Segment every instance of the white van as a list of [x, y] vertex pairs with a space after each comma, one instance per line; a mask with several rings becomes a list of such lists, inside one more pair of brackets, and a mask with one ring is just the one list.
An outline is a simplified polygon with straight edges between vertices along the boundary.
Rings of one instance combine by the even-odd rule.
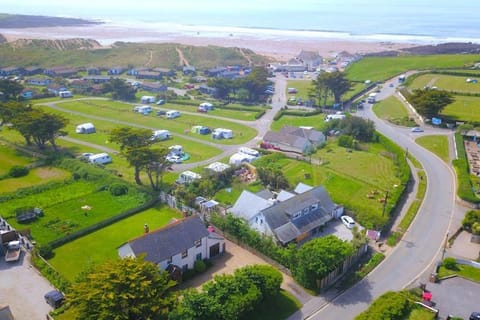
[[88, 161], [93, 164], [105, 164], [113, 162], [111, 156], [107, 153], [98, 153], [100, 154], [96, 154], [89, 156]]
[[169, 119], [173, 119], [179, 117], [180, 117], [181, 113], [179, 111], [173, 110], [171, 110], [166, 112], [166, 118]]

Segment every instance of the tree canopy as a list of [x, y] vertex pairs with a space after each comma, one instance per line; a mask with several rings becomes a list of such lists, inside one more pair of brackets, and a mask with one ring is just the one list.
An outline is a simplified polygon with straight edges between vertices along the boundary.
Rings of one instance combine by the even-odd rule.
[[105, 93], [110, 92], [112, 93], [112, 98], [116, 100], [133, 101], [135, 100], [135, 92], [136, 92], [135, 88], [128, 84], [125, 80], [117, 78], [113, 78], [108, 82], [103, 84], [103, 90]]
[[373, 121], [354, 116], [349, 116], [342, 119], [336, 119], [332, 120], [327, 123], [326, 131], [335, 130], [339, 130], [342, 134], [351, 136], [358, 141], [367, 142], [373, 141], [375, 134], [375, 126]]
[[1, 80], [0, 81], [0, 92], [2, 92], [5, 100], [17, 100], [17, 99], [19, 95], [22, 91], [24, 87], [19, 82], [13, 81], [7, 79], [3, 79]]
[[335, 103], [341, 103], [341, 99], [342, 95], [349, 91], [352, 85], [350, 81], [346, 78], [342, 72], [337, 71], [329, 73], [328, 72], [324, 72], [319, 75], [316, 80], [312, 80], [312, 89], [310, 93], [312, 97], [316, 99], [319, 106], [326, 106], [327, 99], [330, 94], [333, 95]]
[[409, 98], [409, 100], [413, 105], [419, 114], [427, 118], [436, 117], [442, 111], [444, 107], [454, 102], [453, 96], [448, 92], [444, 90], [431, 89], [427, 88], [428, 89], [420, 89], [414, 90], [413, 94]]
[[166, 319], [170, 310], [174, 307], [176, 299], [171, 289], [175, 284], [169, 277], [167, 272], [159, 270], [155, 264], [140, 259], [126, 258], [127, 259], [111, 260], [102, 265], [97, 266], [88, 272], [83, 273], [79, 280], [72, 287], [71, 293], [66, 296], [71, 302], [73, 309], [78, 312], [79, 318], [88, 320], [107, 319], [129, 320], [134, 319]]

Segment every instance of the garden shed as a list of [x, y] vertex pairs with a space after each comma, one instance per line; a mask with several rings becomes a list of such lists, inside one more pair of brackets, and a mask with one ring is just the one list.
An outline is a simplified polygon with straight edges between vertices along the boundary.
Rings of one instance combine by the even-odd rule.
[[91, 123], [83, 123], [85, 124], [81, 124], [76, 127], [76, 133], [82, 134], [86, 134], [95, 133], [96, 131], [96, 130], [95, 126]]

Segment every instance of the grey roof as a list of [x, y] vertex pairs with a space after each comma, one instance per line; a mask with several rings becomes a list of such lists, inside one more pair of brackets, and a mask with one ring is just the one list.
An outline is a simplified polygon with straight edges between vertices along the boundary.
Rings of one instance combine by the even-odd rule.
[[174, 222], [160, 229], [151, 232], [128, 242], [132, 250], [137, 257], [142, 254], [146, 254], [145, 260], [150, 261], [155, 263], [159, 263], [194, 246], [196, 241], [208, 236], [209, 233], [200, 217], [194, 214], [193, 216]]
[[314, 188], [310, 186], [300, 182], [301, 183], [298, 183], [294, 190], [295, 193], [298, 194], [303, 193], [312, 189]]
[[[315, 228], [323, 224], [332, 219], [331, 213], [336, 207], [330, 198], [324, 187], [319, 186], [263, 210], [262, 211], [266, 221], [270, 228], [274, 233], [278, 240], [283, 243], [287, 243], [293, 240], [298, 236]], [[294, 214], [305, 208], [309, 208], [309, 213], [301, 216], [292, 220]], [[313, 204], [318, 204], [317, 209], [310, 209]]]
[[272, 199], [274, 196], [274, 195], [271, 191], [267, 189], [264, 189], [256, 193], [256, 195], [266, 200]]
[[243, 218], [249, 220], [263, 209], [267, 208], [273, 204], [271, 202], [261, 197], [246, 190], [244, 190], [239, 197], [232, 208], [228, 210], [235, 215]]
[[284, 201], [291, 198], [295, 196], [295, 194], [293, 194], [287, 191], [283, 190], [281, 190], [278, 194], [276, 199], [280, 201]]
[[290, 126], [284, 126], [281, 130], [282, 133], [284, 133], [308, 139], [310, 142], [315, 143], [321, 142], [325, 141], [325, 137], [323, 133], [314, 129], [309, 129]]
[[304, 150], [305, 146], [307, 146], [311, 143], [305, 138], [293, 135], [288, 133], [282, 132], [277, 132], [269, 131], [264, 135], [264, 140], [268, 142], [277, 143], [287, 145], [298, 149], [302, 151]]

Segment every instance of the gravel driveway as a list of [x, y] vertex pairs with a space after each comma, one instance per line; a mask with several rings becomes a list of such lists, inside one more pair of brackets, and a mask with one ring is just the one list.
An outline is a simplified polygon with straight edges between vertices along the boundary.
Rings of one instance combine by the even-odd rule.
[[29, 254], [22, 252], [20, 260], [16, 262], [6, 263], [3, 257], [0, 257], [0, 306], [9, 305], [13, 314], [16, 319], [45, 319], [47, 313], [51, 311], [50, 305], [46, 304], [43, 297], [46, 292], [54, 289], [46, 279], [42, 277], [34, 267], [30, 263]]

